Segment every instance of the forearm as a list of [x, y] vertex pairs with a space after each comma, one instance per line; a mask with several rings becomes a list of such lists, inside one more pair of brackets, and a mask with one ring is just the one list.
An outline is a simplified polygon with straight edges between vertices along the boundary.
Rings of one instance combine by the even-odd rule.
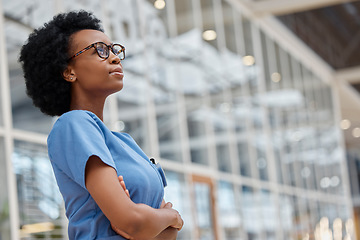
[[167, 228], [154, 238], [151, 240], [176, 240], [177, 238], [178, 233], [178, 229], [172, 228], [173, 227], [169, 227]]
[[[154, 238], [157, 236], [164, 236], [171, 233], [171, 229], [167, 230], [170, 226], [174, 226], [179, 222], [178, 215], [173, 209], [161, 208], [163, 209], [155, 209], [148, 206], [144, 204], [138, 204], [133, 214], [133, 222], [129, 224], [128, 231], [126, 231], [129, 235], [138, 240], [147, 239], [169, 239], [167, 238]], [[115, 221], [112, 223], [116, 225]], [[178, 230], [174, 228], [175, 231], [179, 231]]]

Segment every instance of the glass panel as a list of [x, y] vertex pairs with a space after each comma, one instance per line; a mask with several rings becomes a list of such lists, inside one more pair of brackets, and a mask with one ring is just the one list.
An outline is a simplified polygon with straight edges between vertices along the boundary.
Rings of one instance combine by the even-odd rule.
[[239, 213], [240, 211], [239, 207], [236, 203], [235, 195], [233, 186], [229, 183], [221, 180], [218, 184], [218, 199], [219, 217], [220, 225], [223, 230], [225, 239], [228, 240], [236, 239], [240, 239], [240, 234], [242, 227], [242, 223], [241, 218]]
[[224, 32], [226, 44], [226, 48], [233, 53], [237, 53], [241, 54], [242, 53], [236, 42], [236, 37], [237, 31], [234, 23], [235, 21], [234, 16], [236, 13], [228, 2], [225, 1], [221, 1], [222, 5], [222, 12], [224, 28]]
[[262, 227], [261, 212], [261, 208], [259, 208], [259, 201], [257, 192], [251, 187], [245, 186], [243, 186], [241, 190], [242, 194], [240, 200], [241, 211], [243, 216], [244, 226], [244, 231], [246, 231], [247, 237], [248, 240], [257, 240], [261, 239], [260, 236], [260, 232], [262, 231], [263, 225]]
[[0, 169], [0, 183], [1, 181], [0, 188], [0, 239], [11, 239], [10, 232], [9, 209], [8, 188], [7, 176], [6, 167], [8, 163], [6, 162], [5, 155], [4, 140], [1, 136], [0, 139], [0, 166], [2, 166]]
[[[230, 156], [230, 151], [229, 146], [228, 144], [224, 144], [218, 143], [216, 147], [217, 158], [218, 162], [218, 169], [221, 171], [228, 172], [232, 172], [233, 167], [232, 166]], [[217, 138], [219, 138], [218, 136]]]
[[215, 23], [216, 19], [214, 15], [214, 10], [213, 1], [211, 0], [200, 0], [202, 13], [201, 14], [202, 18], [203, 30], [203, 36], [204, 40], [205, 40], [214, 47], [217, 48], [217, 40], [216, 35], [214, 36], [213, 37], [210, 33], [209, 36], [206, 36], [209, 31], [216, 31]]
[[261, 215], [262, 223], [264, 227], [264, 233], [262, 234], [266, 235], [266, 239], [270, 240], [274, 240], [278, 239], [277, 236], [277, 231], [279, 222], [278, 221], [277, 207], [274, 194], [267, 190], [262, 190], [260, 191], [259, 192], [259, 201], [261, 205]]
[[207, 182], [200, 182], [194, 181], [194, 192], [196, 212], [197, 227], [198, 231], [198, 239], [203, 240], [215, 240], [214, 226], [214, 222], [213, 209], [214, 207], [212, 199], [213, 190], [211, 185]]
[[299, 238], [303, 239], [307, 237], [309, 235], [310, 231], [309, 227], [310, 225], [310, 220], [309, 222], [310, 215], [309, 217], [309, 212], [307, 204], [307, 199], [306, 199], [302, 197], [298, 197], [298, 201], [299, 215], [298, 220], [300, 224], [299, 225], [298, 232]]
[[205, 165], [209, 164], [208, 159], [206, 140], [206, 118], [208, 111], [207, 109], [200, 106], [198, 100], [194, 99], [189, 101], [188, 112], [188, 124], [187, 122], [188, 129], [190, 149], [191, 157], [191, 161], [195, 163], [205, 164]]
[[179, 131], [180, 129], [179, 124], [179, 120], [176, 109], [177, 106], [164, 104], [162, 107], [165, 111], [160, 112], [158, 107], [157, 114], [157, 125], [158, 135], [160, 147], [160, 158], [178, 161], [182, 161], [182, 151], [180, 139], [180, 135]]
[[[65, 0], [61, 0], [62, 7], [66, 10], [65, 11], [77, 10], [81, 10], [81, 9], [93, 12], [96, 17], [101, 18], [102, 14], [101, 13], [102, 8], [99, 1], [84, 0], [80, 1]], [[113, 6], [110, 0], [107, 5]]]
[[46, 147], [29, 143], [16, 141], [13, 156], [13, 164], [17, 180], [18, 198], [19, 211], [20, 215], [21, 233], [22, 239], [36, 239], [40, 238], [53, 239], [57, 239], [62, 238], [63, 230], [64, 215], [63, 200], [58, 188], [47, 153]]
[[182, 229], [179, 233], [177, 239], [187, 240], [191, 238], [191, 232], [193, 229], [193, 225], [192, 221], [193, 221], [190, 201], [188, 187], [185, 181], [184, 175], [171, 171], [165, 170], [168, 185], [165, 189], [165, 196], [164, 198], [166, 202], [172, 202], [174, 209], [178, 210], [182, 217], [185, 223]]
[[259, 178], [262, 180], [268, 180], [269, 176], [268, 175], [268, 164], [266, 152], [267, 152], [267, 147], [266, 145], [268, 144], [265, 139], [267, 138], [262, 134], [258, 133], [256, 136], [256, 143], [254, 143], [254, 144], [256, 148], [256, 166], [259, 173]]
[[239, 142], [238, 142], [237, 146], [238, 152], [238, 156], [240, 167], [240, 174], [244, 176], [250, 177], [251, 175], [251, 165], [250, 161], [251, 161], [249, 153], [249, 147], [247, 142], [243, 141]]
[[[137, 8], [135, 1], [123, 1], [125, 10], [124, 14], [118, 14], [118, 8], [112, 7], [120, 4], [116, 1], [110, 1], [113, 3], [105, 6], [110, 15], [116, 17], [109, 22], [109, 29], [112, 29], [113, 39], [124, 44], [127, 51], [127, 57], [122, 63], [125, 75], [124, 80], [124, 88], [116, 95], [118, 110], [118, 122], [122, 128], [116, 129], [130, 134], [145, 152], [151, 153], [152, 148], [152, 144], [151, 140], [154, 135], [156, 136], [156, 118], [154, 111], [154, 100], [159, 99], [166, 98], [161, 88], [154, 84], [149, 84], [153, 76], [157, 77], [157, 71], [150, 70], [157, 62], [156, 54], [157, 49], [152, 49], [156, 40], [156, 30], [159, 30], [159, 39], [162, 39], [164, 33], [155, 27], [163, 27], [157, 17], [153, 10], [153, 6], [145, 1], [141, 8]], [[137, 23], [145, 19], [153, 19], [154, 21], [148, 21], [142, 30]], [[144, 30], [144, 39], [139, 39], [138, 33]], [[172, 117], [166, 114], [165, 118]], [[148, 75], [151, 71], [152, 76]]]
[[186, 0], [176, 1], [176, 0], [172, 2], [174, 2], [176, 11], [176, 15], [177, 31], [179, 35], [182, 35], [187, 32], [194, 28], [194, 17], [192, 5], [192, 0]]
[[[4, 98], [3, 94], [1, 94], [0, 99], [0, 129], [3, 125], [4, 123], [3, 108], [3, 104], [2, 106], [4, 99], [2, 98]], [[4, 26], [2, 23], [0, 26], [0, 31], [1, 41], [5, 40], [4, 38], [3, 40], [4, 32]], [[4, 64], [1, 60], [0, 62], [0, 72], [3, 73], [7, 71], [7, 68], [6, 70]], [[4, 56], [6, 53], [2, 51], [6, 51], [6, 50], [3, 44], [0, 47], [0, 56]], [[0, 83], [2, 83], [4, 81], [6, 80], [2, 79], [3, 74], [0, 74]], [[2, 92], [2, 84], [0, 84], [0, 92]], [[1, 6], [3, 4], [1, 0], [0, 2]], [[0, 21], [3, 23], [3, 20]], [[2, 13], [1, 11], [0, 14]], [[5, 58], [0, 58], [3, 59]], [[2, 19], [4, 19], [3, 17]]]
[[6, 17], [5, 26], [5, 34], [7, 45], [7, 55], [9, 71], [11, 93], [11, 97], [13, 126], [16, 128], [43, 133], [47, 133], [50, 131], [52, 124], [52, 118], [44, 115], [40, 110], [34, 107], [30, 98], [26, 95], [25, 84], [22, 70], [18, 62], [18, 58], [21, 47], [32, 30], [40, 26], [46, 21], [52, 18], [54, 7], [54, 2], [45, 0], [29, 1], [16, 0], [14, 1], [5, 1], [3, 6]]
[[287, 239], [291, 240], [295, 239], [292, 232], [293, 232], [294, 228], [294, 220], [295, 222], [294, 215], [294, 208], [292, 200], [290, 196], [283, 194], [282, 193], [279, 197], [279, 206], [281, 206], [279, 211], [280, 213], [280, 224], [282, 231], [283, 235], [283, 239]]
[[175, 16], [166, 14], [168, 9], [166, 3], [165, 8], [161, 9], [154, 14], [146, 17], [151, 19], [151, 21], [146, 21], [145, 29], [147, 29], [144, 41], [148, 47], [145, 53], [148, 58], [147, 67], [151, 69], [151, 73], [148, 77], [151, 83], [152, 89], [152, 95], [155, 104], [157, 119], [157, 133], [159, 140], [160, 156], [165, 159], [180, 161], [182, 160], [182, 144], [180, 141], [180, 128], [179, 124], [180, 120], [178, 108], [179, 108], [178, 99], [179, 95], [178, 93], [181, 82], [178, 76], [178, 65], [183, 64], [182, 61], [172, 54], [180, 50], [177, 46], [173, 44], [174, 40], [182, 37], [169, 38], [167, 30], [174, 32], [176, 28], [175, 21]]

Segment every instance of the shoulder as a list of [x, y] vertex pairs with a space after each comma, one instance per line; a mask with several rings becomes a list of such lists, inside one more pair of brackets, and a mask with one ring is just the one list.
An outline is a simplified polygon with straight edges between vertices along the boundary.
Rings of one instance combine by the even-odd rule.
[[53, 129], [56, 129], [56, 127], [69, 125], [73, 125], [79, 127], [83, 127], [87, 125], [86, 123], [91, 123], [98, 124], [99, 121], [102, 121], [93, 113], [88, 111], [82, 110], [75, 110], [65, 113], [58, 118], [53, 127]]
[[97, 117], [96, 116], [94, 113], [88, 111], [82, 110], [73, 110], [68, 112], [67, 112], [62, 115], [58, 118], [57, 122], [64, 122], [76, 120], [80, 119], [87, 119], [95, 121]]
[[90, 132], [94, 130], [100, 131], [99, 123], [100, 119], [94, 114], [88, 111], [80, 110], [74, 110], [63, 114], [58, 118], [53, 127], [48, 137], [48, 140], [55, 136], [60, 137], [58, 136], [68, 135], [72, 136], [77, 133], [80, 133], [90, 131]]

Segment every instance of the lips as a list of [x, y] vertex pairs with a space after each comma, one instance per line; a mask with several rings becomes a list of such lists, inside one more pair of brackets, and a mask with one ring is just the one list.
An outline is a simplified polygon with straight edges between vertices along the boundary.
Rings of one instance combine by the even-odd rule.
[[119, 75], [123, 76], [123, 69], [120, 67], [118, 67], [109, 72], [109, 74], [114, 75]]

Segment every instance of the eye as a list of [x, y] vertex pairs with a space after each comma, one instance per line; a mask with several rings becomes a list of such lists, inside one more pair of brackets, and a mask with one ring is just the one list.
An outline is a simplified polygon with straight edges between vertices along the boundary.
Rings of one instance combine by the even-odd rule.
[[121, 46], [117, 45], [113, 45], [113, 51], [115, 55], [119, 55], [120, 54], [122, 50]]
[[108, 49], [106, 45], [102, 44], [98, 44], [96, 47], [96, 50], [100, 56], [106, 58], [108, 54]]

